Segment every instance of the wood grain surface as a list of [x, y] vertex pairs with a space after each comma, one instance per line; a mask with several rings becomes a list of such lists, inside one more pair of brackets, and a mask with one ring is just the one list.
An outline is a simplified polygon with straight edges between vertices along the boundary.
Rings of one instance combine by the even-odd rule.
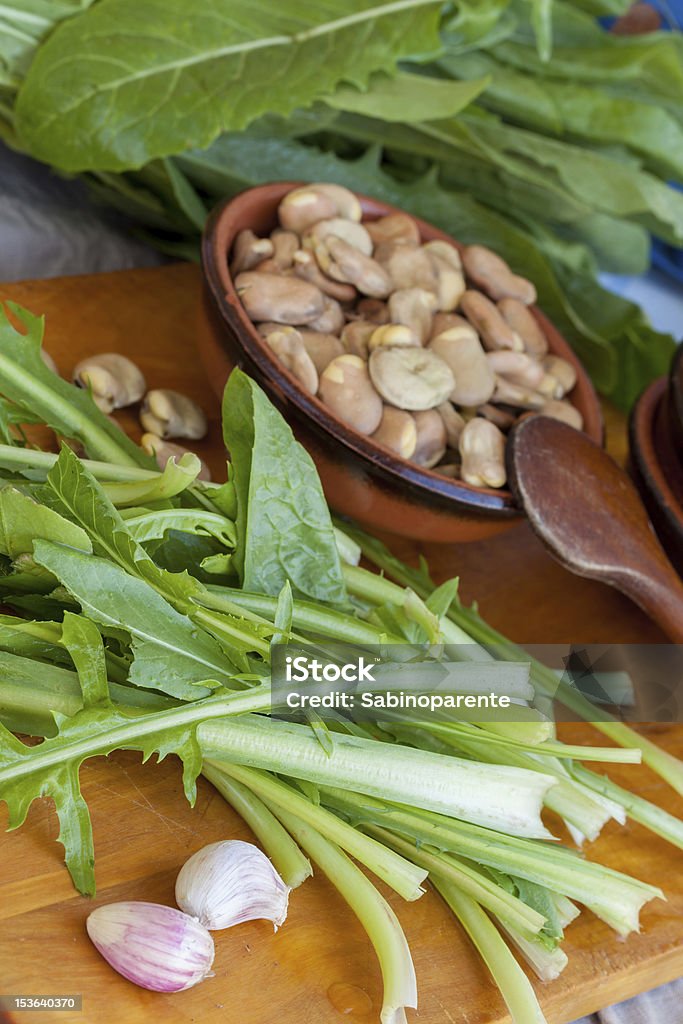
[[[135, 1024], [162, 1019], [167, 1024], [272, 1024], [334, 1024], [344, 1019], [361, 1024], [377, 1021], [382, 996], [379, 971], [366, 935], [328, 882], [318, 875], [293, 894], [288, 922], [276, 935], [264, 921], [216, 934], [215, 977], [187, 992], [169, 996], [143, 992], [116, 975], [88, 942], [83, 924], [93, 906], [121, 899], [140, 899], [172, 904], [175, 875], [189, 853], [219, 838], [250, 838], [249, 830], [203, 779], [194, 811], [184, 802], [177, 762], [141, 765], [133, 752], [88, 761], [80, 775], [94, 823], [98, 896], [91, 902], [75, 894], [62, 862], [56, 817], [50, 801], [36, 801], [21, 832], [0, 836], [0, 994], [83, 994], [82, 1013], [21, 1012], [13, 1015], [14, 1024]], [[223, 461], [218, 409], [193, 347], [193, 330], [199, 296], [199, 272], [194, 266], [178, 265], [158, 269], [0, 285], [0, 298], [10, 298], [47, 317], [46, 346], [66, 376], [77, 359], [96, 351], [119, 351], [137, 360], [152, 386], [175, 387], [200, 400], [211, 420], [210, 435], [195, 447], [220, 479]], [[625, 598], [605, 586], [573, 577], [552, 561], [525, 525], [489, 541], [447, 548], [392, 540], [394, 550], [409, 561], [424, 553], [438, 579], [460, 573], [464, 599], [476, 598], [490, 622], [520, 642], [659, 642], [663, 635]], [[550, 1023], [561, 1024], [683, 974], [683, 876], [680, 852], [636, 825], [620, 828], [612, 822], [587, 855], [664, 887], [669, 900], [652, 902], [642, 915], [642, 933], [621, 941], [587, 911], [568, 930], [565, 946], [571, 964], [557, 982], [537, 987]], [[403, 924], [414, 955], [420, 992], [419, 1016], [408, 1016], [425, 1024], [505, 1024], [509, 1021], [501, 998], [452, 917], [434, 893], [410, 905], [388, 896]], [[683, 813], [683, 801], [643, 766], [614, 766], [612, 777], [677, 814]], [[677, 756], [683, 756], [683, 728], [648, 726], [644, 731]], [[626, 451], [622, 418], [607, 409], [609, 446], [620, 459]], [[597, 734], [587, 725], [564, 725], [561, 736], [571, 742], [596, 742]], [[120, 420], [133, 434], [139, 428], [129, 411]], [[0, 805], [0, 825], [6, 822], [4, 805]]]

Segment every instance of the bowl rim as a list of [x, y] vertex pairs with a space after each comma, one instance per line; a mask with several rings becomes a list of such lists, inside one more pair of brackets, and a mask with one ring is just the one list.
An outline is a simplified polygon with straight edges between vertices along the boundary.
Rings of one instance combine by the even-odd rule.
[[[236, 233], [232, 220], [245, 201], [262, 200], [272, 204], [304, 181], [277, 181], [248, 188], [216, 205], [209, 215], [202, 235], [201, 256], [203, 274], [220, 315], [261, 373], [302, 416], [308, 419], [331, 440], [339, 443], [363, 461], [371, 463], [374, 469], [392, 480], [468, 510], [496, 518], [518, 516], [522, 513], [509, 488], [496, 489], [480, 487], [444, 476], [432, 470], [412, 464], [370, 438], [353, 430], [329, 410], [320, 399], [304, 391], [296, 379], [269, 348], [246, 313], [237, 295], [228, 267], [227, 257]], [[599, 444], [603, 443], [603, 423], [599, 401], [587, 373], [568, 343], [548, 318], [535, 306], [528, 307], [545, 332], [552, 338], [551, 351], [559, 344], [561, 354], [575, 365], [586, 395], [590, 422], [584, 426], [588, 435]], [[354, 191], [361, 204], [364, 215], [372, 219], [394, 213], [404, 213], [400, 208]], [[434, 225], [410, 214], [418, 226], [421, 236], [446, 240], [462, 252], [463, 244]]]

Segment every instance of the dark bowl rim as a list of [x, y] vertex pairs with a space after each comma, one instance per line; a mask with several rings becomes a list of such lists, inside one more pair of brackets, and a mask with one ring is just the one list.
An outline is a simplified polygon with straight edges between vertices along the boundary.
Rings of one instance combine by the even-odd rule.
[[667, 525], [670, 531], [683, 540], [683, 509], [669, 483], [665, 468], [661, 461], [657, 441], [657, 419], [661, 411], [667, 411], [664, 407], [667, 397], [667, 377], [658, 377], [645, 388], [632, 408], [628, 421], [629, 455], [640, 481], [656, 505], [658, 515]]
[[[220, 316], [232, 329], [240, 344], [264, 376], [300, 414], [308, 418], [332, 440], [339, 442], [354, 454], [396, 482], [407, 483], [417, 489], [467, 510], [495, 518], [520, 517], [522, 512], [508, 488], [494, 489], [478, 487], [446, 477], [431, 470], [413, 465], [379, 444], [349, 428], [329, 411], [318, 398], [307, 394], [293, 376], [267, 347], [240, 303], [227, 268], [227, 255], [220, 250], [218, 240], [219, 227], [228, 210], [247, 196], [264, 192], [271, 198], [273, 188], [281, 189], [283, 193], [300, 186], [303, 182], [282, 180], [255, 186], [222, 201], [213, 208], [206, 222], [202, 236], [201, 253], [202, 272]], [[561, 334], [535, 305], [533, 311], [567, 347], [595, 406], [601, 435], [603, 428], [598, 400], [586, 371]], [[462, 244], [439, 228], [411, 214], [421, 231], [425, 229], [462, 249]], [[362, 205], [380, 208], [387, 213], [404, 212], [399, 208], [360, 193], [355, 193]], [[221, 272], [220, 262], [225, 260], [225, 281]], [[602, 444], [602, 436], [593, 438]]]

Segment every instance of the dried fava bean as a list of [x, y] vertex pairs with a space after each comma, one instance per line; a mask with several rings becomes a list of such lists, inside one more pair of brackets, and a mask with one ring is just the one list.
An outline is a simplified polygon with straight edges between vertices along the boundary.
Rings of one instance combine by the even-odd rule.
[[288, 369], [306, 391], [315, 395], [318, 390], [319, 378], [315, 365], [305, 346], [301, 334], [293, 328], [286, 328], [271, 332], [265, 338], [266, 342], [282, 364]]
[[372, 439], [389, 448], [403, 458], [410, 459], [415, 452], [417, 445], [417, 432], [416, 421], [411, 413], [385, 404], [383, 408], [382, 418], [379, 427], [372, 435]]
[[[146, 453], [155, 457], [158, 465], [161, 470], [165, 469], [167, 463], [172, 457], [177, 462], [190, 450], [172, 442], [164, 440], [154, 433], [149, 432], [142, 434], [140, 445]], [[204, 461], [200, 459], [200, 470], [196, 479], [207, 481], [211, 481], [211, 474], [209, 468]]]
[[392, 292], [392, 281], [384, 269], [371, 257], [367, 256], [338, 237], [330, 235], [315, 247], [315, 254], [322, 271], [336, 280], [352, 284], [362, 293], [377, 298], [385, 298]]
[[474, 329], [471, 324], [463, 317], [454, 313], [450, 313], [436, 312], [433, 317], [431, 335], [432, 339], [445, 331], [455, 327], [465, 327], [472, 332]]
[[241, 272], [250, 270], [260, 263], [273, 256], [273, 242], [268, 238], [259, 238], [251, 229], [244, 229], [237, 234], [233, 248], [232, 258], [229, 265], [230, 274], [234, 277]]
[[566, 360], [554, 355], [548, 355], [543, 360], [543, 366], [545, 370], [557, 383], [557, 387], [552, 397], [556, 399], [561, 399], [573, 389], [577, 380], [577, 374], [575, 366]]
[[443, 312], [450, 312], [456, 308], [466, 290], [465, 280], [462, 271], [453, 267], [450, 263], [435, 253], [430, 253], [430, 258], [437, 275], [437, 305], [439, 310]]
[[292, 266], [294, 256], [299, 248], [299, 237], [295, 232], [281, 229], [275, 229], [270, 236], [273, 247], [273, 251], [271, 261], [274, 267], [281, 271], [288, 269]]
[[411, 458], [412, 461], [426, 468], [431, 468], [437, 464], [445, 454], [447, 443], [447, 435], [445, 423], [439, 412], [435, 409], [423, 410], [413, 413], [417, 431], [417, 443], [415, 451]]
[[105, 413], [133, 404], [143, 397], [146, 387], [145, 379], [141, 371], [131, 360], [117, 353], [100, 353], [82, 360], [73, 368], [72, 381], [78, 387], [89, 389], [95, 404]]
[[502, 377], [496, 377], [496, 386], [491, 400], [495, 404], [500, 403], [520, 409], [539, 410], [546, 404], [547, 397], [533, 390], [519, 386]]
[[338, 205], [330, 195], [315, 189], [311, 186], [302, 186], [287, 193], [279, 204], [278, 211], [279, 222], [283, 228], [301, 234], [311, 225], [319, 220], [333, 217], [338, 215]]
[[548, 341], [538, 321], [525, 305], [516, 298], [503, 298], [497, 304], [500, 312], [513, 331], [517, 333], [522, 340], [526, 352], [534, 358], [540, 358], [548, 352]]
[[496, 301], [508, 297], [517, 299], [525, 305], [532, 305], [536, 300], [536, 290], [533, 284], [527, 279], [514, 274], [508, 264], [498, 255], [484, 246], [472, 245], [464, 248], [462, 255], [462, 261], [468, 278]]
[[368, 372], [368, 365], [358, 356], [346, 354], [333, 359], [320, 376], [319, 397], [337, 417], [362, 434], [369, 435], [376, 431], [381, 421], [383, 409], [383, 403], [373, 385]]
[[362, 320], [348, 322], [343, 329], [341, 335], [341, 340], [346, 352], [358, 356], [366, 361], [369, 357], [369, 341], [371, 337], [376, 329], [376, 324], [367, 322]]
[[320, 221], [311, 226], [304, 234], [302, 240], [304, 248], [313, 249], [326, 238], [331, 235], [342, 239], [368, 257], [373, 254], [373, 243], [369, 233], [362, 224], [339, 217], [327, 220]]
[[548, 400], [538, 414], [561, 420], [578, 430], [583, 429], [583, 417], [579, 410], [569, 402], [564, 400]]
[[343, 328], [345, 321], [344, 313], [339, 303], [334, 299], [326, 295], [323, 298], [323, 309], [320, 315], [312, 320], [307, 321], [307, 325], [313, 330], [322, 333], [339, 334]]
[[453, 244], [441, 239], [435, 239], [424, 243], [423, 248], [429, 255], [437, 257], [448, 264], [455, 270], [462, 271], [463, 268], [462, 259], [458, 250]]
[[332, 183], [312, 183], [308, 188], [331, 199], [335, 205], [336, 215], [349, 220], [360, 222], [362, 218], [362, 207], [356, 195], [350, 190], [343, 186]]
[[473, 485], [497, 488], [503, 487], [506, 482], [506, 475], [504, 455], [505, 449], [505, 436], [492, 422], [476, 416], [466, 424], [459, 441], [459, 449], [462, 460], [461, 474], [464, 481]]
[[459, 439], [466, 422], [463, 416], [458, 412], [450, 401], [446, 401], [438, 406], [437, 409], [443, 420], [446, 431], [447, 441], [449, 447], [455, 449], [458, 447]]
[[526, 353], [507, 350], [491, 351], [485, 356], [493, 372], [522, 387], [534, 390], [540, 389], [547, 375], [542, 365]]
[[375, 328], [368, 342], [368, 349], [369, 353], [380, 347], [420, 347], [419, 340], [410, 327], [402, 324], [389, 323]]
[[438, 291], [438, 276], [433, 263], [428, 254], [423, 248], [415, 249], [395, 242], [381, 244], [376, 247], [374, 256], [376, 261], [383, 267], [391, 282], [390, 292], [400, 289], [419, 288], [432, 292], [436, 295]]
[[355, 312], [362, 318], [375, 324], [383, 324], [388, 323], [390, 319], [388, 307], [387, 303], [375, 298], [366, 298], [361, 299], [356, 306]]
[[506, 349], [522, 351], [524, 347], [522, 340], [512, 329], [502, 317], [496, 305], [480, 292], [469, 289], [465, 292], [461, 300], [460, 306], [467, 319], [478, 333], [485, 348], [489, 350]]
[[320, 375], [332, 359], [344, 354], [345, 350], [341, 340], [334, 335], [302, 329], [299, 333], [306, 351], [310, 357], [318, 373]]
[[461, 467], [459, 463], [450, 462], [441, 464], [437, 467], [439, 475], [454, 479], [460, 479], [460, 471]]
[[448, 398], [454, 386], [453, 374], [447, 364], [434, 353], [419, 347], [387, 347], [381, 346], [371, 353], [368, 366], [371, 379], [379, 394], [391, 405], [412, 411], [420, 411], [436, 407]]
[[485, 403], [476, 410], [477, 415], [489, 420], [497, 426], [502, 431], [506, 432], [512, 427], [516, 420], [514, 415], [506, 410], [489, 403]]
[[477, 406], [486, 402], [491, 398], [495, 387], [495, 375], [487, 360], [486, 356], [478, 337], [471, 327], [457, 327], [442, 333], [429, 342], [428, 349], [440, 357], [450, 368], [454, 378], [454, 387], [449, 396], [450, 400], [461, 406]]
[[171, 389], [153, 389], [147, 392], [140, 410], [140, 421], [145, 431], [156, 434], [165, 440], [175, 438], [200, 439], [206, 435], [208, 428], [207, 419], [201, 407], [191, 398]]
[[293, 258], [293, 268], [296, 275], [319, 288], [323, 293], [340, 302], [352, 302], [356, 297], [357, 292], [353, 285], [332, 280], [323, 274], [313, 253], [307, 250], [298, 249]]
[[293, 325], [310, 323], [323, 313], [325, 305], [325, 297], [320, 289], [309, 283], [296, 277], [288, 277], [275, 274], [253, 271], [239, 274], [235, 281], [235, 288], [248, 316], [255, 321], [271, 321]]
[[433, 314], [436, 302], [434, 293], [417, 288], [396, 290], [388, 299], [388, 308], [391, 322], [409, 327], [420, 343], [424, 344], [430, 335]]
[[414, 219], [408, 215], [400, 213], [390, 214], [365, 224], [374, 244], [378, 245], [385, 242], [395, 242], [415, 248], [420, 245], [420, 235], [418, 227]]

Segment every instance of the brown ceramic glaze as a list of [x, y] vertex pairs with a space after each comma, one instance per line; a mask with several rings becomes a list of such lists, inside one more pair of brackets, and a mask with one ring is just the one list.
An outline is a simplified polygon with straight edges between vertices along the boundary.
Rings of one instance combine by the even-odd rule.
[[524, 418], [512, 428], [507, 448], [508, 475], [514, 492], [527, 514], [531, 526], [550, 551], [565, 567], [579, 575], [605, 582], [626, 594], [657, 622], [675, 643], [683, 643], [683, 586], [656, 537], [636, 488], [625, 472], [608, 454], [585, 435], [562, 422], [542, 416]]
[[[353, 517], [365, 525], [422, 540], [445, 541], [470, 541], [492, 535], [514, 524], [522, 515], [509, 491], [477, 488], [407, 462], [339, 421], [317, 398], [303, 392], [296, 381], [264, 343], [242, 307], [228, 270], [228, 256], [237, 233], [245, 227], [265, 236], [277, 225], [277, 207], [285, 194], [300, 183], [280, 182], [251, 189], [217, 207], [207, 223], [201, 248], [206, 291], [199, 333], [200, 350], [216, 392], [221, 393], [232, 366], [239, 365], [258, 382], [287, 418], [299, 440], [308, 448], [316, 463], [329, 503], [337, 512]], [[539, 310], [532, 310], [548, 338], [551, 351], [575, 364], [579, 378], [570, 398], [583, 415], [586, 431], [596, 442], [602, 442], [602, 422], [599, 403], [588, 377], [566, 342]], [[393, 207], [359, 195], [365, 219], [373, 219], [398, 211]], [[416, 218], [423, 240], [442, 239], [461, 247], [453, 238]]]
[[[683, 471], [672, 432], [671, 390], [667, 393], [666, 378], [659, 378], [647, 388], [634, 407], [629, 421], [630, 463], [629, 468], [661, 542], [679, 574], [683, 575]], [[683, 367], [683, 363], [677, 358], [678, 367]]]
[[683, 468], [683, 344], [679, 346], [672, 362], [669, 380], [668, 394], [665, 403], [667, 411], [670, 432], [675, 455], [679, 465]]

